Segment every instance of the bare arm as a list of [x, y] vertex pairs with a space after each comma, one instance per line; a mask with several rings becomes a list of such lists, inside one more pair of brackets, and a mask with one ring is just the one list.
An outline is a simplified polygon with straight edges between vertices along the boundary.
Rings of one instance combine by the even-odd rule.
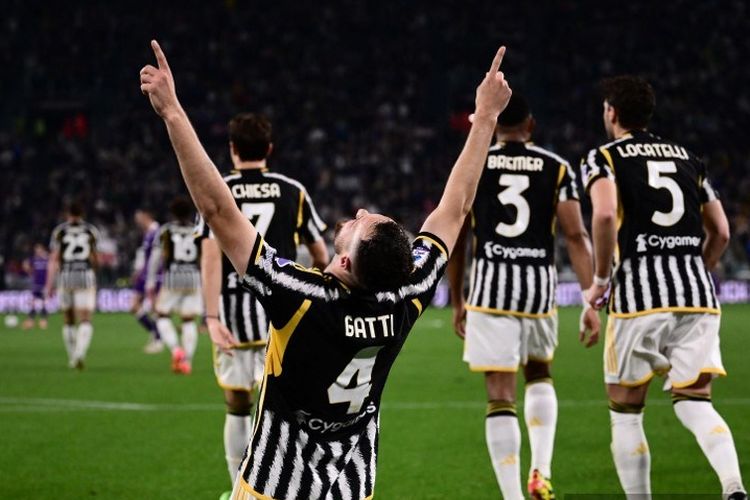
[[569, 200], [558, 203], [557, 210], [557, 215], [564, 238], [573, 269], [583, 290], [588, 288], [592, 285], [593, 269], [593, 259], [591, 243], [583, 221], [580, 209], [580, 205], [578, 201]]
[[602, 178], [593, 184], [589, 191], [593, 209], [592, 222], [592, 227], [595, 269], [593, 283], [586, 293], [587, 301], [596, 309], [601, 309], [606, 303], [606, 298], [617, 239], [617, 210], [618, 204], [616, 182], [607, 178]]
[[466, 242], [470, 227], [470, 221], [468, 216], [460, 232], [446, 269], [446, 274], [449, 281], [451, 302], [453, 310], [453, 322], [454, 330], [459, 337], [464, 338], [465, 334], [465, 319], [466, 313], [464, 291], [464, 278], [466, 262]]
[[506, 47], [500, 47], [493, 61], [490, 70], [477, 88], [474, 119], [470, 132], [464, 147], [451, 172], [441, 199], [435, 210], [427, 218], [421, 230], [437, 235], [448, 246], [447, 251], [451, 252], [455, 244], [464, 221], [472, 206], [487, 154], [496, 125], [498, 115], [506, 107], [511, 94], [511, 90], [502, 73], [498, 72]]
[[219, 307], [222, 282], [222, 253], [216, 241], [210, 238], [203, 238], [201, 242], [201, 284], [205, 307], [206, 322], [212, 342], [218, 347], [226, 352], [237, 345], [238, 341], [227, 327], [222, 324], [219, 318]]
[[721, 203], [719, 200], [715, 199], [703, 205], [702, 215], [704, 228], [706, 235], [703, 247], [703, 258], [706, 266], [709, 270], [713, 270], [718, 264], [729, 242], [730, 234], [729, 224]]
[[176, 95], [173, 77], [164, 54], [156, 41], [152, 41], [151, 45], [158, 63], [158, 68], [148, 65], [141, 70], [141, 91], [148, 96], [153, 108], [164, 121], [184, 179], [195, 205], [212, 230], [219, 245], [240, 275], [244, 275], [257, 235], [257, 231], [247, 218], [243, 216], [236, 204], [225, 182], [205, 151]]
[[[557, 215], [565, 240], [572, 266], [577, 277], [582, 291], [589, 289], [593, 282], [593, 259], [591, 242], [584, 225], [578, 201], [569, 200], [559, 202], [557, 208]], [[588, 302], [584, 292], [583, 297], [583, 308], [579, 322], [579, 339], [587, 348], [595, 345], [598, 341], [601, 326], [598, 312], [594, 310]], [[586, 331], [591, 332], [587, 340]]]
[[48, 262], [47, 268], [47, 272], [45, 288], [45, 293], [47, 296], [51, 296], [53, 287], [56, 279], [59, 268], [59, 250], [53, 250], [50, 255]]
[[314, 267], [322, 270], [327, 266], [330, 260], [327, 247], [324, 240], [322, 238], [311, 243], [307, 243], [306, 246], [312, 258], [312, 267]]

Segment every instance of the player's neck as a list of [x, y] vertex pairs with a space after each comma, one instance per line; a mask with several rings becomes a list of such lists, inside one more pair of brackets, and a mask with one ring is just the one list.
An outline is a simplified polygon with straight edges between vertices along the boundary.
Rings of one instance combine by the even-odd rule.
[[531, 139], [528, 133], [522, 132], [505, 132], [501, 133], [496, 133], [496, 141], [499, 143], [504, 142], [519, 142], [523, 143], [527, 142]]
[[261, 160], [255, 161], [239, 161], [234, 163], [234, 169], [239, 170], [263, 169], [267, 168], [267, 163], [265, 159]]
[[334, 264], [339, 261], [338, 255], [335, 255], [324, 271], [325, 272], [334, 276], [342, 283], [349, 288], [356, 288], [359, 286], [352, 274], [348, 272], [340, 266]]
[[631, 134], [635, 131], [645, 131], [645, 129], [637, 129], [633, 130], [629, 129], [625, 129], [617, 124], [614, 124], [612, 132], [614, 140], [618, 140], [627, 135]]

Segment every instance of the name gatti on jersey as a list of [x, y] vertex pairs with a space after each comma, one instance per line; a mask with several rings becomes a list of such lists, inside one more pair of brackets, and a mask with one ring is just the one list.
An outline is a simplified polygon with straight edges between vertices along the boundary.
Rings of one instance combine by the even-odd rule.
[[237, 183], [230, 186], [230, 189], [234, 198], [241, 199], [256, 199], [277, 198], [281, 198], [281, 189], [278, 183], [244, 184]]

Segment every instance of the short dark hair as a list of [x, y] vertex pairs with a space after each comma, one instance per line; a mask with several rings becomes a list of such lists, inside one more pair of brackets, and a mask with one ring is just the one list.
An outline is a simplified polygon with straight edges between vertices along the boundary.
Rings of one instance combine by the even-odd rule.
[[512, 127], [522, 124], [531, 114], [530, 108], [527, 101], [521, 94], [514, 90], [505, 109], [500, 114], [497, 121], [498, 125], [502, 127]]
[[411, 253], [411, 246], [408, 236], [402, 226], [393, 221], [379, 222], [374, 226], [370, 237], [360, 242], [356, 253], [356, 273], [365, 288], [373, 291], [394, 290], [406, 284], [413, 269], [413, 261]]
[[242, 113], [235, 116], [229, 123], [229, 138], [234, 146], [241, 161], [257, 161], [265, 159], [267, 157], [272, 140], [272, 126], [270, 120], [264, 115], [252, 113]]
[[622, 75], [602, 80], [600, 86], [603, 99], [616, 110], [620, 126], [626, 129], [639, 129], [647, 127], [655, 109], [655, 96], [652, 86], [643, 78], [631, 75]]
[[66, 210], [67, 214], [73, 217], [82, 217], [84, 214], [84, 209], [82, 203], [79, 201], [72, 201], [67, 203]]
[[192, 214], [193, 209], [192, 204], [189, 200], [185, 197], [180, 196], [175, 198], [170, 204], [169, 209], [170, 213], [176, 218], [181, 221], [189, 220]]

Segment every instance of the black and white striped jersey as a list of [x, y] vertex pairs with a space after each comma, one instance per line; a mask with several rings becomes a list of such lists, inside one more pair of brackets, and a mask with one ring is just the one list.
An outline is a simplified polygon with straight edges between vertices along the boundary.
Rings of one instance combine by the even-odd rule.
[[[224, 178], [240, 210], [249, 218], [260, 234], [276, 248], [279, 254], [293, 260], [297, 257], [297, 246], [301, 243], [312, 243], [321, 239], [326, 226], [318, 214], [307, 191], [301, 183], [286, 176], [263, 169], [244, 169], [234, 171]], [[219, 309], [220, 320], [235, 334], [241, 344], [262, 345], [267, 341], [268, 320], [261, 304], [251, 293], [241, 286], [241, 281], [228, 258], [222, 254], [222, 288]], [[210, 227], [200, 218], [195, 232], [204, 237], [213, 237]]]
[[375, 293], [349, 289], [332, 275], [305, 268], [279, 256], [275, 250], [260, 238], [255, 243], [243, 282], [261, 301], [272, 323], [256, 421], [248, 452], [240, 468], [240, 487], [257, 498], [321, 500], [335, 498], [364, 499], [372, 495], [375, 479], [380, 399], [389, 372], [409, 332], [431, 299], [447, 264], [446, 246], [435, 236], [422, 232], [413, 243], [414, 270], [408, 283], [399, 289]]
[[701, 210], [704, 203], [717, 199], [717, 194], [710, 185], [705, 165], [685, 148], [644, 131], [636, 131], [593, 150], [582, 161], [582, 175], [586, 192], [599, 179], [606, 178], [616, 182], [618, 194], [618, 233], [610, 311], [615, 316], [630, 316], [652, 312], [669, 311], [719, 313], [719, 306], [712, 278], [702, 260], [702, 247], [704, 236]]
[[474, 240], [467, 309], [491, 313], [538, 317], [551, 314], [556, 307], [555, 228], [557, 202], [579, 199], [575, 173], [564, 159], [532, 143], [504, 142], [490, 148], [471, 214], [472, 229]]
[[171, 221], [161, 226], [157, 236], [158, 244], [154, 247], [150, 258], [147, 281], [147, 288], [153, 288], [160, 266], [162, 273], [162, 287], [166, 289], [186, 291], [192, 291], [200, 289], [200, 273], [199, 269], [200, 255], [200, 248], [199, 241], [196, 237], [194, 225], [177, 221]]
[[50, 248], [58, 253], [60, 268], [58, 279], [58, 286], [67, 289], [84, 289], [91, 288], [96, 286], [95, 268], [97, 245], [100, 240], [100, 233], [96, 227], [86, 221], [77, 221], [75, 222], [65, 222], [54, 228], [51, 238]]

